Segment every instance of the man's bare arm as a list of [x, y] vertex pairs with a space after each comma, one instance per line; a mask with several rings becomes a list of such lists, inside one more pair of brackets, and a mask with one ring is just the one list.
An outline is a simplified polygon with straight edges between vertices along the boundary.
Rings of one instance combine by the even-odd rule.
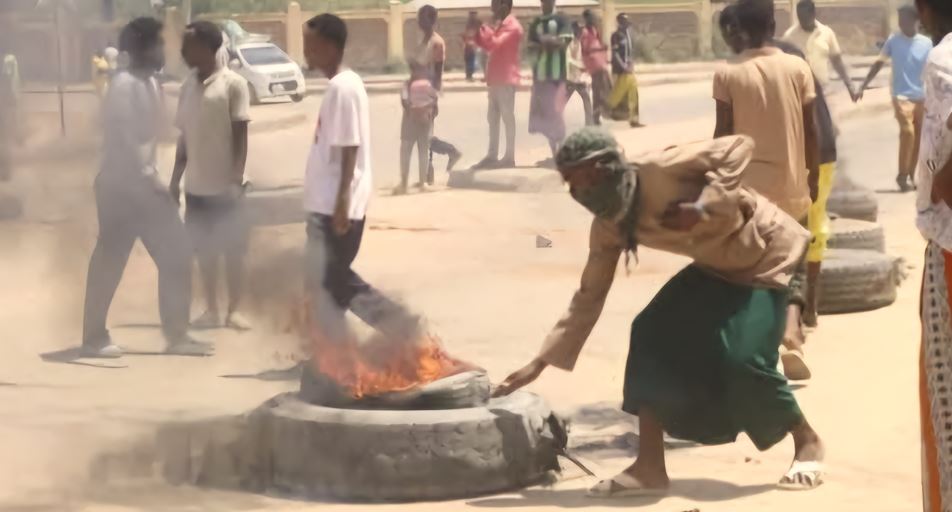
[[804, 148], [807, 168], [808, 170], [808, 184], [810, 189], [811, 201], [815, 201], [817, 197], [818, 192], [820, 159], [817, 129], [815, 121], [815, 101], [803, 106], [804, 142]]
[[831, 57], [832, 64], [837, 73], [846, 86], [851, 98], [855, 97], [855, 95], [851, 80], [846, 66], [841, 55], [838, 55]]
[[877, 60], [871, 67], [864, 81], [861, 86], [857, 92], [857, 97], [862, 97], [862, 93], [867, 89], [869, 85], [872, 81], [878, 74], [884, 66], [884, 62], [881, 60]]
[[337, 195], [336, 209], [345, 211], [349, 210], [351, 195], [351, 185], [353, 180], [356, 164], [358, 146], [348, 146], [346, 147], [341, 147], [342, 156], [341, 161], [341, 176], [339, 188]]
[[732, 105], [728, 103], [719, 100], [715, 100], [716, 104], [716, 125], [715, 127], [714, 138], [722, 137], [734, 134], [734, 125]]
[[169, 191], [177, 203], [180, 199], [180, 185], [182, 177], [187, 166], [187, 150], [184, 135], [180, 135], [176, 149], [175, 158], [171, 180], [169, 186]]
[[248, 121], [232, 121], [232, 142], [235, 179], [235, 183], [239, 185], [243, 184], [248, 152]]

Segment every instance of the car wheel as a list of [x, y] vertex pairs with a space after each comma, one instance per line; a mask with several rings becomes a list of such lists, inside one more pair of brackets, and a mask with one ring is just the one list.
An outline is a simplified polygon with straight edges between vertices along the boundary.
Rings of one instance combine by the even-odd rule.
[[292, 94], [290, 97], [293, 102], [298, 103], [302, 101], [303, 101], [304, 97], [302, 94]]

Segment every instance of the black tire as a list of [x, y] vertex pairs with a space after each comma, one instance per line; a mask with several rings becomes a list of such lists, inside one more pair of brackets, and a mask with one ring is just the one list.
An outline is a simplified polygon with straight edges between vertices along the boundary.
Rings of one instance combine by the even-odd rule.
[[878, 215], [878, 199], [873, 191], [860, 186], [848, 178], [844, 172], [837, 172], [834, 179], [833, 189], [827, 203], [827, 210], [843, 218], [847, 218], [875, 222]]
[[843, 218], [831, 220], [831, 235], [827, 246], [832, 249], [850, 249], [875, 251], [880, 253], [885, 252], [885, 244], [884, 231], [881, 225], [875, 223], [859, 220]]
[[302, 101], [303, 101], [304, 97], [302, 94], [293, 94], [289, 97], [294, 103], [298, 103]]
[[867, 311], [887, 306], [895, 302], [900, 275], [896, 260], [888, 255], [872, 251], [840, 249], [832, 249], [827, 251], [822, 267], [819, 282], [819, 313], [830, 314]]
[[257, 432], [259, 446], [265, 447], [269, 470], [264, 490], [315, 499], [332, 499], [354, 501], [413, 501], [447, 499], [496, 493], [538, 483], [544, 480], [549, 471], [558, 469], [557, 453], [564, 447], [560, 424], [540, 396], [517, 391], [509, 397], [494, 400], [486, 407], [453, 410], [391, 411], [336, 409], [307, 404], [292, 393], [278, 396], [257, 409], [250, 417], [250, 432]]

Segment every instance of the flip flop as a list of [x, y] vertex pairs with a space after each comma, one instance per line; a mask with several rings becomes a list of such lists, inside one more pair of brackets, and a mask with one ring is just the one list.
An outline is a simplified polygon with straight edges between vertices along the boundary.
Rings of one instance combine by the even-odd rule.
[[812, 490], [823, 484], [824, 480], [825, 471], [823, 463], [818, 461], [794, 461], [787, 473], [783, 476], [778, 484], [779, 488], [790, 491], [803, 491]]
[[791, 350], [781, 347], [781, 360], [783, 367], [784, 374], [789, 380], [798, 381], [808, 380], [813, 376], [804, 359], [803, 353], [798, 350]]
[[651, 489], [642, 487], [642, 484], [634, 477], [626, 473], [621, 473], [611, 479], [603, 480], [591, 488], [587, 493], [587, 497], [601, 499], [625, 498], [634, 497], [641, 497], [664, 496], [668, 494], [668, 489]]

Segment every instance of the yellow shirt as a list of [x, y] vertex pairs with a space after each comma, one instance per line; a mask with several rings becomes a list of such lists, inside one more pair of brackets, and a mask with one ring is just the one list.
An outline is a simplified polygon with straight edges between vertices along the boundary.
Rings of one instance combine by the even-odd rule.
[[801, 58], [786, 54], [773, 46], [745, 51], [735, 60], [716, 70], [713, 85], [713, 99], [732, 105], [735, 133], [750, 136], [756, 144], [751, 162], [743, 178], [745, 184], [776, 204], [788, 214], [797, 219], [805, 218], [811, 203], [807, 176], [803, 114], [804, 106], [811, 104], [816, 96], [814, 81], [809, 66]]
[[829, 27], [816, 20], [816, 28], [811, 32], [806, 32], [798, 23], [784, 33], [783, 40], [797, 46], [804, 54], [814, 74], [822, 86], [829, 83], [829, 62], [831, 58], [841, 55], [842, 52], [835, 32]]

